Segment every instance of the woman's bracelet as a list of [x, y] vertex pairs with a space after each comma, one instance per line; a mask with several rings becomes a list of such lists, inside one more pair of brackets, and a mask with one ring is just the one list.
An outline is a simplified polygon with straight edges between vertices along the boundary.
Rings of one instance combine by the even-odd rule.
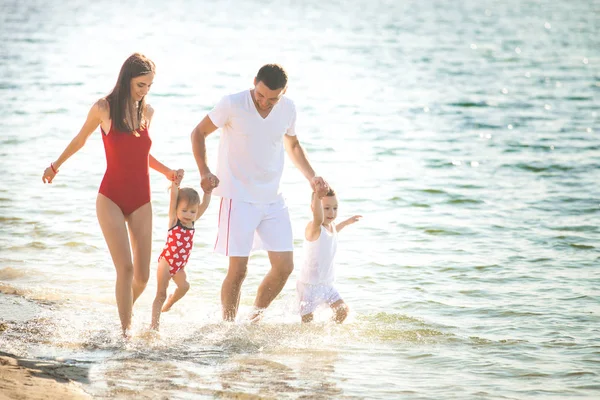
[[58, 170], [55, 169], [53, 165], [53, 163], [51, 163], [50, 166], [51, 168], [55, 175], [56, 173], [57, 175]]

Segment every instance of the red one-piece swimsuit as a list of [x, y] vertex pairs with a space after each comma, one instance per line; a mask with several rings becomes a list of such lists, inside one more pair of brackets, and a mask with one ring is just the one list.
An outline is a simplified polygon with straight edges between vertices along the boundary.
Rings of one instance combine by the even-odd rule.
[[195, 229], [193, 228], [186, 228], [178, 219], [176, 225], [169, 230], [168, 234], [167, 241], [159, 257], [159, 261], [163, 258], [166, 260], [170, 268], [170, 275], [172, 276], [185, 267], [189, 258], [193, 244], [193, 240]]
[[106, 156], [107, 168], [99, 189], [99, 192], [114, 202], [122, 211], [125, 217], [150, 201], [151, 197], [149, 173], [149, 154], [152, 142], [147, 128], [140, 128], [135, 134], [127, 132], [119, 132], [112, 125], [110, 130], [107, 134], [101, 129]]

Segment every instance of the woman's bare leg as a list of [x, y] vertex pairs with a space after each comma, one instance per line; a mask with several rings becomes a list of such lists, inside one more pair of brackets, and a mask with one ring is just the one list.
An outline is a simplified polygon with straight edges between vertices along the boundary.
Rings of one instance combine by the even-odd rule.
[[136, 210], [126, 218], [128, 225], [130, 238], [133, 254], [133, 280], [132, 284], [133, 296], [133, 304], [137, 300], [144, 290], [149, 279], [150, 273], [151, 246], [152, 244], [152, 210], [151, 203], [147, 203]]
[[115, 292], [117, 305], [123, 331], [124, 335], [130, 327], [131, 323], [131, 314], [133, 302], [132, 283], [134, 273], [129, 240], [127, 231], [125, 218], [120, 208], [113, 202], [102, 194], [98, 194], [96, 206], [97, 217], [115, 267], [117, 278], [116, 276]]

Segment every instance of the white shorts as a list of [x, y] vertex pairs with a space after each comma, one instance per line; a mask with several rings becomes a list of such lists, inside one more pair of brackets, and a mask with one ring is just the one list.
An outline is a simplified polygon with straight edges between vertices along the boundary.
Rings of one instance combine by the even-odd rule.
[[247, 257], [253, 250], [262, 250], [280, 252], [293, 251], [293, 235], [290, 217], [284, 198], [281, 196], [276, 202], [267, 204], [250, 203], [226, 198], [221, 198], [219, 213], [218, 231], [214, 251], [226, 256]]
[[299, 311], [301, 316], [312, 313], [317, 309], [317, 307], [323, 304], [328, 304], [329, 306], [342, 299], [336, 288], [332, 285], [315, 285], [307, 284], [297, 281], [297, 292], [299, 304]]

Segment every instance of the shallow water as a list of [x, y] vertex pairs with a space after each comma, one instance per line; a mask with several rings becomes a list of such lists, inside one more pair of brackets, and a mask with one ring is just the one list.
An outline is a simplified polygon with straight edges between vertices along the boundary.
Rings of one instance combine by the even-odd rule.
[[[7, 293], [0, 305], [6, 329], [0, 335], [1, 350], [35, 357], [54, 358], [89, 369], [84, 389], [98, 398], [328, 398], [501, 399], [596, 398], [600, 391], [599, 218], [600, 214], [599, 11], [597, 2], [537, 1], [442, 2], [334, 1], [281, 2], [266, 6], [261, 2], [110, 2], [48, 4], [10, 0], [0, 4], [0, 291]], [[258, 326], [243, 323], [267, 266], [265, 254], [254, 255], [242, 295], [239, 323], [220, 323], [219, 293], [227, 260], [212, 253], [218, 208], [216, 199], [198, 225], [189, 273], [193, 290], [164, 317], [160, 337], [147, 333], [155, 286], [155, 262], [165, 239], [168, 197], [166, 180], [153, 172], [154, 243], [151, 281], [135, 308], [133, 340], [121, 342], [113, 291], [114, 270], [95, 217], [95, 197], [106, 165], [99, 130], [90, 137], [86, 146], [66, 163], [52, 186], [40, 183], [43, 169], [56, 158], [80, 127], [91, 104], [111, 89], [123, 60], [134, 51], [141, 51], [157, 62], [158, 70], [149, 100], [157, 111], [151, 131], [154, 155], [169, 166], [186, 169], [185, 185], [200, 186], [189, 142], [190, 131], [222, 95], [249, 88], [260, 64], [276, 61], [287, 67], [291, 78], [288, 93], [299, 109], [298, 132], [313, 164], [340, 194], [340, 218], [362, 213], [363, 220], [341, 232], [338, 259], [338, 289], [353, 311], [348, 322], [340, 326], [328, 323], [329, 310], [322, 310], [312, 326], [301, 326], [295, 307], [295, 273]], [[283, 179], [298, 248], [309, 212], [310, 188], [289, 161]], [[218, 136], [208, 140], [209, 160], [214, 163]]]

